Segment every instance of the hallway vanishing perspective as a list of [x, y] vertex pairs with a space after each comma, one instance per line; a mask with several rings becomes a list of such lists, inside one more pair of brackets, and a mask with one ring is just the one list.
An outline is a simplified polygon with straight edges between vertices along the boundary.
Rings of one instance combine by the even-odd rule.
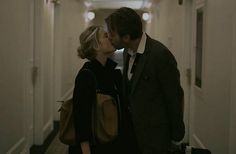
[[[181, 75], [181, 84], [184, 90], [184, 120], [186, 127], [186, 133], [183, 142], [197, 148], [208, 149], [214, 154], [236, 154], [236, 25], [236, 0], [231, 0], [19, 0], [2, 1], [0, 8], [0, 96], [1, 100], [0, 107], [0, 154], [36, 154], [40, 153], [53, 154], [67, 154], [67, 147], [60, 142], [57, 135], [59, 116], [58, 110], [60, 106], [60, 102], [71, 97], [74, 85], [75, 76], [86, 60], [79, 59], [76, 51], [79, 44], [79, 36], [86, 27], [93, 24], [104, 25], [104, 18], [116, 9], [125, 6], [135, 9], [142, 18], [145, 32], [153, 38], [158, 40], [168, 47], [176, 58]], [[116, 51], [113, 59], [119, 63], [119, 67], [123, 68], [122, 51]]]

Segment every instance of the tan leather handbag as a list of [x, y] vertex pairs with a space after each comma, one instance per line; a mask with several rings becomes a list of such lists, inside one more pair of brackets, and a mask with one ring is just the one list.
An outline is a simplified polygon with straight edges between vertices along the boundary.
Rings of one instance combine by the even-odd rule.
[[94, 134], [96, 138], [99, 143], [106, 143], [111, 141], [116, 138], [116, 137], [118, 133], [118, 111], [117, 104], [114, 98], [109, 95], [101, 94], [102, 93], [97, 93], [97, 101], [94, 112], [95, 112], [93, 116], [94, 118], [93, 126]]
[[75, 142], [75, 136], [74, 119], [72, 114], [73, 106], [73, 101], [74, 100], [70, 99], [69, 100], [62, 102], [62, 104], [59, 110], [58, 110], [60, 113], [59, 130], [59, 138], [62, 143], [69, 145], [73, 145]]
[[[100, 143], [106, 143], [111, 141], [115, 139], [118, 133], [118, 110], [119, 102], [116, 102], [114, 98], [112, 96], [100, 93], [97, 90], [96, 97], [96, 101], [93, 105], [92, 112], [92, 120], [91, 118], [92, 124], [92, 128], [94, 139], [92, 139], [96, 142], [97, 141]], [[62, 102], [62, 104], [59, 110], [60, 114], [60, 119], [59, 124], [60, 122], [59, 131], [59, 138], [62, 143], [69, 145], [73, 145], [75, 142], [75, 133], [74, 122], [74, 118], [72, 114], [73, 110], [73, 101], [74, 100], [70, 99], [69, 100]], [[89, 71], [94, 77], [96, 81], [96, 79], [95, 75], [90, 70], [86, 69], [83, 71]]]

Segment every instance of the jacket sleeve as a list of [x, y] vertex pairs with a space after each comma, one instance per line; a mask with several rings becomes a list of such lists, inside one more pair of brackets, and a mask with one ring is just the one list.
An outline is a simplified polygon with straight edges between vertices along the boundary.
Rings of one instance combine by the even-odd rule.
[[84, 71], [80, 71], [76, 78], [75, 83], [75, 85], [73, 95], [73, 110], [75, 127], [76, 135], [76, 143], [79, 143], [85, 141], [90, 141], [92, 136], [91, 120], [92, 110], [92, 105], [95, 101], [96, 99], [96, 95], [95, 80], [91, 73], [92, 72]]
[[184, 136], [185, 132], [185, 128], [183, 120], [183, 94], [184, 96], [183, 90], [180, 84], [180, 75], [175, 58], [174, 57], [170, 52], [169, 50], [164, 48], [160, 53], [161, 53], [158, 57], [158, 75], [165, 101], [167, 105], [167, 109], [169, 120], [170, 118], [171, 130], [171, 137], [173, 141], [177, 142], [182, 140]]

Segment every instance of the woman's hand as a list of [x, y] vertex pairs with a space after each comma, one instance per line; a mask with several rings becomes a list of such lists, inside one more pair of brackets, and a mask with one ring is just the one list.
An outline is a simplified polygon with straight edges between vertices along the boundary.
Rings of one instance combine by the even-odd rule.
[[82, 142], [81, 145], [82, 153], [85, 154], [91, 154], [89, 143], [87, 140], [86, 142]]

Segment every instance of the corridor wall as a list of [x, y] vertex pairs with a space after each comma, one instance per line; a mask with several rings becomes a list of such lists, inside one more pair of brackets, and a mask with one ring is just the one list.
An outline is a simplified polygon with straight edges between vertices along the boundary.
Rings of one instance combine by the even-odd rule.
[[0, 73], [0, 106], [1, 110], [0, 115], [0, 154], [11, 153], [28, 153], [30, 145], [33, 141], [31, 136], [33, 131], [32, 120], [33, 122], [32, 115], [32, 94], [30, 72], [33, 64], [32, 63], [33, 40], [32, 39], [33, 32], [32, 27], [32, 4], [27, 0], [16, 1], [13, 0], [1, 1], [0, 10]]
[[54, 72], [54, 93], [55, 102], [54, 107], [54, 120], [59, 120], [58, 110], [61, 104], [55, 101], [62, 101], [67, 98], [71, 96], [74, 85], [74, 81], [78, 71], [82, 66], [85, 60], [80, 59], [77, 55], [77, 49], [79, 45], [79, 36], [84, 29], [85, 29], [88, 24], [88, 22], [85, 15], [87, 11], [86, 7], [82, 1], [74, 0], [68, 1], [61, 1], [60, 5], [55, 7], [55, 27], [54, 31], [55, 33], [54, 42]]
[[[10, 154], [17, 153], [28, 154], [30, 147], [34, 144], [41, 145], [53, 129], [53, 121], [58, 119], [58, 108], [60, 104], [56, 101], [61, 99], [73, 86], [75, 76], [78, 70], [81, 66], [82, 60], [77, 58], [76, 49], [79, 43], [78, 38], [80, 33], [86, 25], [84, 16], [85, 8], [83, 1], [74, 0], [69, 2], [61, 1], [61, 5], [56, 5], [47, 0], [25, 0], [17, 1], [9, 0], [2, 3], [0, 7], [0, 33], [0, 69], [1, 73], [0, 78], [0, 95], [1, 101], [0, 106], [2, 110], [0, 114], [0, 137], [0, 153], [5, 153]], [[56, 11], [60, 10], [60, 12], [53, 12]]]

